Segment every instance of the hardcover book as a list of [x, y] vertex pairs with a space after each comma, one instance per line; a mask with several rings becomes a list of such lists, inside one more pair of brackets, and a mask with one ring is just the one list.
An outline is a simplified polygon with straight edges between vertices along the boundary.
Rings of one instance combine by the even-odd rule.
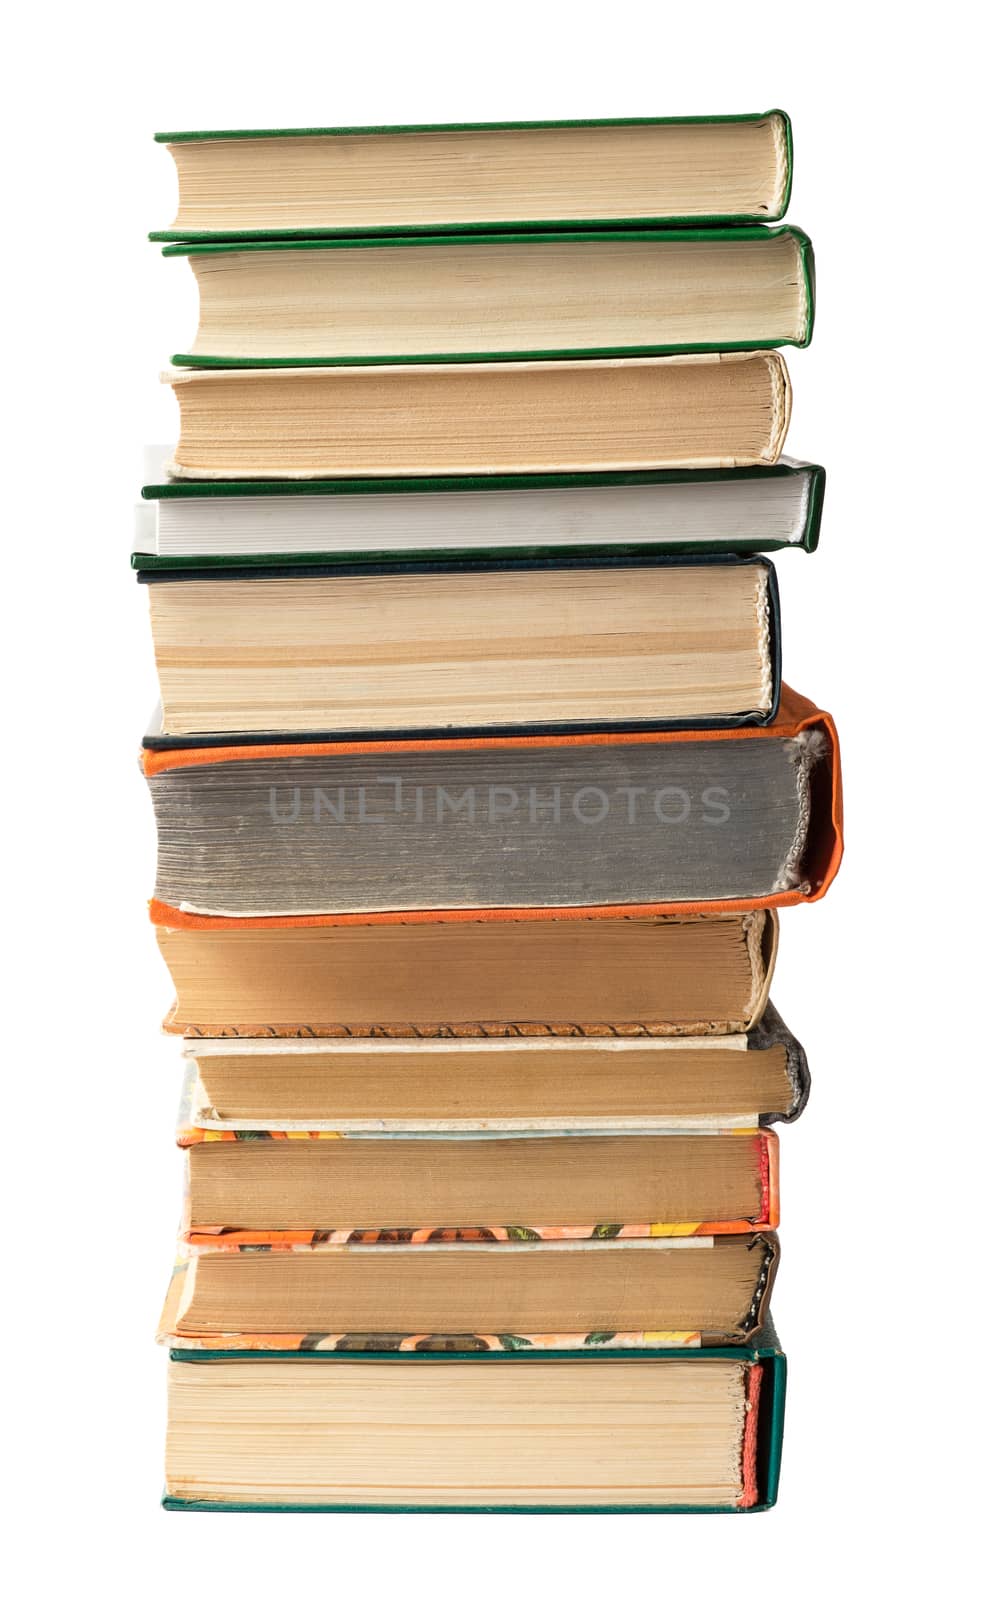
[[234, 1246], [276, 1242], [293, 1233], [304, 1243], [378, 1243], [384, 1235], [399, 1242], [473, 1238], [568, 1239], [638, 1238], [690, 1234], [734, 1234], [778, 1226], [778, 1142], [773, 1129], [713, 1129], [611, 1134], [593, 1132], [473, 1135], [344, 1135], [323, 1130], [254, 1130], [246, 1137], [233, 1130], [184, 1129], [179, 1138], [187, 1153], [187, 1209], [183, 1233], [195, 1243], [222, 1235]]
[[165, 1507], [175, 1510], [590, 1512], [741, 1511], [763, 1510], [775, 1502], [780, 1464], [786, 1373], [784, 1358], [771, 1326], [744, 1346], [699, 1349], [546, 1351], [324, 1352], [171, 1351]]
[[150, 237], [167, 240], [285, 238], [392, 233], [698, 222], [773, 222], [784, 216], [791, 188], [792, 144], [789, 118], [779, 110], [734, 116], [182, 132], [157, 133], [176, 161], [180, 207], [171, 227]]
[[769, 911], [703, 916], [501, 918], [410, 913], [404, 916], [305, 919], [291, 926], [278, 919], [203, 919], [153, 901], [152, 914], [159, 945], [178, 993], [164, 1028], [199, 1038], [328, 1038], [365, 1040], [454, 1039], [494, 1040], [623, 1039], [740, 1034], [754, 1028], [764, 1014], [777, 946], [777, 915]]
[[164, 254], [187, 256], [199, 289], [199, 328], [191, 350], [172, 359], [180, 366], [285, 366], [622, 356], [808, 345], [813, 325], [813, 255], [809, 239], [796, 228], [674, 231], [643, 229], [625, 231], [380, 239], [367, 238], [233, 245], [175, 245]]
[[457, 1347], [491, 1350], [691, 1347], [742, 1343], [764, 1325], [778, 1256], [777, 1238], [770, 1232], [717, 1236], [710, 1234], [549, 1241], [515, 1230], [460, 1229], [458, 1238], [388, 1234], [386, 1243], [302, 1243], [289, 1235], [245, 1248], [222, 1239], [216, 1244], [205, 1238], [185, 1247], [171, 1280], [159, 1328], [159, 1340], [179, 1349], [429, 1350]]
[[749, 1033], [692, 1037], [604, 1034], [472, 1036], [467, 1029], [462, 1037], [228, 1038], [187, 1037], [182, 1052], [189, 1066], [187, 1124], [191, 1130], [371, 1133], [444, 1133], [554, 1131], [651, 1131], [666, 1127], [749, 1126], [798, 1117], [808, 1097], [809, 1075], [804, 1052], [770, 1003]]
[[774, 464], [783, 450], [792, 398], [785, 361], [777, 350], [629, 359], [227, 369], [174, 368], [164, 375], [180, 404], [181, 432], [170, 471], [180, 478], [243, 479], [466, 475], [657, 468], [718, 468]]
[[835, 732], [830, 718], [791, 690], [785, 690], [774, 722], [741, 730], [543, 735], [517, 738], [355, 741], [351, 743], [195, 745], [161, 741], [143, 757], [159, 833], [155, 901], [173, 926], [211, 927], [239, 917], [265, 926], [382, 914], [401, 920], [413, 913], [517, 919], [524, 910], [545, 917], [748, 910], [818, 899], [826, 891], [840, 861], [841, 791]]
[[447, 729], [509, 731], [766, 723], [774, 716], [780, 689], [778, 598], [773, 566], [762, 557], [716, 557], [680, 565], [660, 557], [558, 557], [550, 561], [456, 562], [359, 566], [244, 568], [145, 572], [165, 735], [295, 733], [307, 741], [390, 731], [428, 738]]
[[825, 477], [822, 467], [783, 458], [774, 466], [733, 469], [498, 475], [475, 477], [245, 481], [168, 479], [157, 454], [152, 469], [159, 479], [143, 487], [131, 564], [139, 571], [370, 561], [623, 554], [754, 553], [793, 548], [814, 551], [818, 541]]

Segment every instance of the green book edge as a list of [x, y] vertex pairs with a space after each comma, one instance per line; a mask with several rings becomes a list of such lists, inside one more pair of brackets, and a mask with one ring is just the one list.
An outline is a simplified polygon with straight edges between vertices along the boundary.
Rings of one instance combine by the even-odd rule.
[[[146, 500], [217, 497], [264, 497], [285, 494], [377, 494], [492, 491], [570, 487], [623, 486], [649, 482], [724, 481], [730, 477], [767, 478], [808, 474], [810, 483], [805, 526], [800, 540], [721, 540], [629, 545], [586, 545], [472, 548], [445, 550], [445, 560], [540, 559], [587, 555], [663, 555], [758, 554], [798, 548], [812, 554], [818, 546], [826, 475], [824, 467], [811, 463], [781, 463], [766, 468], [630, 473], [592, 473], [452, 478], [258, 481], [218, 481], [174, 482], [144, 486], [141, 496]], [[136, 572], [244, 567], [381, 564], [438, 560], [437, 549], [416, 550], [249, 553], [173, 556], [134, 551], [129, 559]]]
[[439, 247], [452, 244], [588, 242], [619, 239], [684, 240], [707, 242], [732, 238], [756, 239], [792, 237], [798, 249], [807, 310], [804, 326], [797, 338], [763, 340], [690, 342], [588, 347], [567, 347], [508, 351], [436, 352], [413, 354], [249, 358], [178, 353], [171, 357], [173, 365], [197, 369], [269, 369], [332, 366], [364, 366], [583, 359], [612, 359], [662, 355], [743, 351], [788, 347], [806, 348], [811, 342], [815, 317], [815, 259], [810, 236], [794, 225], [770, 228], [758, 227], [689, 229], [672, 230], [656, 228], [492, 234], [488, 233], [414, 236], [309, 238], [296, 241], [281, 238], [265, 242], [196, 244], [187, 241], [165, 247], [163, 256], [208, 255], [300, 249]]
[[478, 122], [263, 129], [195, 130], [156, 132], [155, 142], [169, 144], [211, 141], [325, 136], [329, 137], [386, 134], [488, 131], [551, 128], [606, 127], [759, 122], [775, 116], [782, 120], [786, 146], [786, 175], [781, 205], [774, 213], [715, 214], [706, 216], [615, 219], [558, 219], [553, 222], [510, 221], [503, 225], [408, 226], [378, 229], [227, 230], [155, 230], [147, 236], [153, 241], [216, 241], [247, 242], [266, 239], [301, 240], [347, 235], [368, 237], [515, 231], [541, 232], [547, 229], [632, 227], [651, 224], [682, 225], [777, 222], [785, 215], [791, 196], [793, 176], [793, 137], [790, 117], [778, 107], [764, 112], [692, 116]]
[[385, 238], [340, 235], [296, 241], [279, 237], [252, 241], [243, 245], [214, 239], [210, 242], [196, 242], [188, 239], [165, 246], [161, 253], [164, 258], [219, 254], [277, 252], [303, 249], [422, 248], [449, 246], [453, 244], [520, 243], [540, 245], [553, 243], [628, 240], [660, 242], [742, 240], [751, 241], [789, 236], [808, 246], [810, 241], [804, 230], [793, 224], [669, 228], [650, 225], [642, 227], [623, 226], [570, 230], [559, 225], [549, 224], [550, 231], [536, 237], [529, 231], [518, 233], [466, 233], [463, 238], [458, 235], [429, 235], [419, 238], [391, 234]]
[[400, 1361], [501, 1361], [719, 1359], [739, 1360], [747, 1353], [762, 1363], [770, 1390], [769, 1402], [759, 1410], [759, 1450], [760, 1498], [753, 1507], [651, 1505], [556, 1506], [524, 1505], [392, 1505], [353, 1503], [302, 1504], [296, 1503], [217, 1502], [164, 1494], [161, 1505], [169, 1511], [298, 1513], [469, 1514], [749, 1514], [770, 1509], [776, 1502], [780, 1475], [788, 1366], [770, 1321], [760, 1339], [744, 1346], [659, 1350], [623, 1350], [496, 1352], [374, 1352], [200, 1351], [171, 1349], [169, 1360], [193, 1362], [248, 1360], [309, 1361], [319, 1360]]
[[447, 123], [387, 124], [341, 126], [249, 129], [158, 131], [153, 136], [156, 143], [184, 143], [217, 140], [370, 135], [385, 134], [501, 131], [534, 129], [719, 124], [759, 122], [775, 117], [782, 119], [787, 139], [789, 171], [792, 164], [792, 133], [789, 115], [780, 108], [771, 108], [760, 113], [727, 113], [696, 115], [492, 121], [467, 121]]
[[823, 474], [825, 469], [813, 463], [784, 457], [773, 465], [731, 468], [657, 468], [625, 470], [395, 476], [317, 479], [169, 479], [142, 487], [143, 499], [165, 499], [219, 497], [248, 498], [293, 495], [432, 493], [543, 489], [639, 486], [654, 483], [698, 483], [793, 476], [808, 472]]

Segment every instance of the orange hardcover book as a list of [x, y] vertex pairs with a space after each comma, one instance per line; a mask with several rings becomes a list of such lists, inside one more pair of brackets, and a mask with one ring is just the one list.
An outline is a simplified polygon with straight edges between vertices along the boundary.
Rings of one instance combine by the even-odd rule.
[[164, 741], [142, 754], [159, 830], [159, 869], [151, 911], [153, 923], [171, 929], [318, 927], [356, 923], [556, 920], [749, 912], [819, 899], [838, 870], [842, 851], [842, 802], [839, 752], [833, 720], [810, 701], [784, 687], [778, 716], [765, 727], [491, 738], [363, 741], [300, 745], [286, 742], [197, 747]]

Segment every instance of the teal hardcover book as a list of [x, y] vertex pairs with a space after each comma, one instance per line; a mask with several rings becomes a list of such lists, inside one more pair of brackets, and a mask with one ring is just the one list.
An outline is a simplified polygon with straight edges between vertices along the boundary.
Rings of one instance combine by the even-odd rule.
[[[467, 1338], [436, 1350], [273, 1352], [172, 1350], [169, 1369], [169, 1427], [164, 1505], [169, 1510], [223, 1511], [555, 1513], [747, 1512], [768, 1509], [777, 1499], [787, 1365], [770, 1324], [758, 1340], [744, 1347], [597, 1350], [594, 1334], [584, 1351], [516, 1350], [478, 1352]], [[198, 1447], [206, 1427], [211, 1435], [209, 1457]]]

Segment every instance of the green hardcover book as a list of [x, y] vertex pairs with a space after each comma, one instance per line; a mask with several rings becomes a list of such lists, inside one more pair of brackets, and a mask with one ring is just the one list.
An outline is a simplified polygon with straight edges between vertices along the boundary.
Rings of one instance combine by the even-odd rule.
[[172, 1510], [222, 1511], [559, 1513], [744, 1512], [768, 1509], [777, 1499], [787, 1365], [770, 1324], [759, 1340], [745, 1346], [614, 1351], [591, 1344], [580, 1352], [472, 1349], [469, 1338], [436, 1350], [277, 1352], [174, 1350], [170, 1353], [165, 1508]]
[[170, 228], [150, 234], [162, 240], [233, 240], [613, 226], [774, 222], [785, 214], [792, 185], [792, 138], [789, 117], [777, 109], [766, 113], [722, 116], [318, 128], [165, 132], [155, 138], [170, 147], [179, 177], [179, 209]]
[[679, 231], [659, 229], [288, 241], [169, 246], [164, 254], [188, 256], [200, 293], [199, 329], [191, 351], [173, 357], [178, 366], [262, 367], [628, 356], [808, 345], [814, 313], [814, 269], [811, 242], [799, 229], [785, 227]]
[[406, 562], [457, 559], [543, 558], [591, 555], [758, 553], [797, 548], [810, 552], [817, 547], [825, 482], [824, 468], [784, 457], [774, 466], [735, 469], [565, 473], [474, 476], [268, 480], [175, 480], [165, 476], [162, 453], [156, 453], [138, 511], [132, 566], [139, 571]]

